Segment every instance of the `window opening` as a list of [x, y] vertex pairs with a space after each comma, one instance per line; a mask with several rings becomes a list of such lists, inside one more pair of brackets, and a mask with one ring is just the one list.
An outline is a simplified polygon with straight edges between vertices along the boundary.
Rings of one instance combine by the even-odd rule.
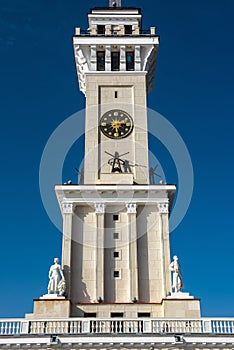
[[103, 51], [98, 51], [97, 54], [97, 70], [100, 71], [104, 71], [105, 69], [105, 52]]
[[120, 275], [119, 271], [116, 271], [116, 269], [113, 273], [113, 277], [116, 278], [120, 277]]
[[138, 315], [139, 318], [150, 317], [150, 313], [146, 312], [139, 312]]
[[126, 69], [127, 71], [134, 70], [134, 52], [130, 51], [132, 52], [126, 52]]
[[97, 34], [100, 35], [104, 35], [105, 33], [105, 25], [98, 25], [97, 28]]
[[131, 35], [132, 33], [132, 25], [125, 25], [125, 35]]
[[114, 71], [119, 71], [120, 63], [120, 53], [118, 52], [112, 52], [111, 55], [111, 70]]

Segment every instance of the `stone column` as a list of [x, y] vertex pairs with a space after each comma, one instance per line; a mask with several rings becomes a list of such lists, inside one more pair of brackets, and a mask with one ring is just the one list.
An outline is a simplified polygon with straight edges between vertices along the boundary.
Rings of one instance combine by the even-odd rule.
[[138, 25], [133, 25], [133, 35], [139, 35], [140, 34], [140, 30]]
[[75, 29], [75, 34], [76, 36], [80, 36], [80, 29], [81, 28], [77, 27]]
[[156, 33], [156, 28], [154, 27], [150, 27], [150, 35], [155, 35]]
[[161, 257], [162, 279], [162, 298], [165, 298], [167, 293], [171, 291], [171, 281], [169, 269], [170, 259], [170, 253], [169, 232], [168, 217], [169, 209], [169, 205], [167, 202], [157, 203], [160, 218], [159, 219], [160, 241], [161, 251]]
[[126, 205], [128, 217], [129, 247], [129, 274], [130, 272], [129, 281], [130, 299], [134, 298], [135, 297], [138, 301], [138, 273], [137, 252], [137, 230], [136, 221], [137, 207], [136, 203], [127, 203]]
[[97, 25], [92, 25], [91, 32], [90, 30], [90, 35], [97, 35]]
[[111, 47], [110, 45], [106, 45], [105, 48], [105, 70], [107, 71], [111, 71]]
[[100, 298], [104, 301], [104, 224], [105, 208], [105, 204], [103, 203], [95, 203], [96, 216], [97, 226], [96, 224], [97, 229], [96, 234], [96, 299]]
[[125, 30], [124, 25], [119, 25], [119, 31], [118, 35], [124, 35], [125, 34]]
[[111, 35], [111, 25], [106, 25], [105, 32], [106, 37], [108, 34], [108, 36]]
[[126, 71], [126, 47], [125, 45], [121, 45], [120, 48], [120, 71]]
[[90, 50], [90, 65], [91, 71], [96, 71], [97, 64], [97, 60], [96, 45], [91, 45]]
[[72, 239], [72, 227], [73, 219], [74, 207], [74, 203], [63, 202], [62, 204], [63, 220], [63, 241], [62, 246], [63, 244], [62, 251], [62, 265], [66, 282], [66, 294], [69, 299], [71, 296], [71, 283], [72, 285], [71, 276], [71, 261]]
[[135, 71], [140, 71], [141, 69], [141, 58], [140, 47], [141, 46], [137, 45], [135, 47]]

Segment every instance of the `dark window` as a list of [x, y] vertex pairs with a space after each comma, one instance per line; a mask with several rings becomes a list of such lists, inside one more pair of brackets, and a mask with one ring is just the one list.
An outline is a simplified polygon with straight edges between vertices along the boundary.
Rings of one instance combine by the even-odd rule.
[[125, 34], [128, 35], [132, 34], [132, 26], [130, 25], [125, 25]]
[[119, 220], [119, 216], [120, 215], [116, 214], [114, 215], [113, 216], [113, 221], [118, 221]]
[[118, 93], [119, 92], [115, 91], [115, 98], [118, 98]]
[[84, 317], [87, 318], [96, 318], [96, 313], [84, 313]]
[[117, 251], [113, 252], [113, 256], [114, 258], [118, 258], [119, 257], [119, 253], [120, 252]]
[[98, 25], [97, 28], [97, 34], [102, 35], [106, 34], [105, 33], [105, 25]]
[[139, 318], [150, 317], [150, 313], [144, 312], [139, 312], [138, 315]]
[[105, 69], [105, 53], [104, 51], [101, 51], [97, 52], [97, 70], [100, 71], [104, 71]]
[[119, 271], [114, 271], [113, 276], [114, 278], [118, 278], [120, 276]]
[[114, 71], [119, 71], [120, 61], [120, 53], [118, 52], [112, 52], [111, 55], [111, 70]]
[[134, 52], [126, 52], [126, 69], [127, 71], [134, 70]]
[[119, 239], [119, 233], [118, 232], [114, 232], [113, 237], [115, 239]]
[[116, 316], [116, 318], [121, 317], [123, 317], [123, 313], [113, 312], [111, 312], [111, 317], [115, 318]]

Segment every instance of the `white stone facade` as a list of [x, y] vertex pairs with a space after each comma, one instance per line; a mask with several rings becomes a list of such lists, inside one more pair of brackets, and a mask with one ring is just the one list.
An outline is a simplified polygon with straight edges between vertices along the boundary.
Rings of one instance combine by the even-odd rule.
[[[141, 36], [141, 14], [139, 9], [120, 8], [121, 0], [112, 0], [109, 8], [91, 10], [89, 17], [89, 34], [82, 37], [80, 28], [76, 28], [76, 35], [73, 39], [78, 78], [81, 91], [87, 95], [84, 185], [57, 185], [55, 189], [63, 220], [63, 232], [62, 265], [67, 287], [66, 297], [46, 295], [34, 302], [34, 313], [26, 315], [25, 319], [0, 320], [0, 349], [96, 349], [100, 350], [115, 349], [167, 350], [172, 349], [233, 349], [234, 319], [209, 319], [200, 317], [200, 301], [186, 293], [179, 291], [172, 293], [170, 263], [169, 217], [176, 189], [175, 185], [149, 185], [148, 162], [148, 137], [146, 105], [146, 92], [152, 88], [157, 50], [159, 40], [153, 26], [148, 37]], [[134, 121], [134, 130], [128, 138], [121, 140], [109, 140], [99, 133], [98, 123], [100, 116], [114, 106], [119, 106], [132, 116]], [[110, 173], [106, 149], [110, 154], [118, 150], [119, 154], [128, 151], [133, 170], [128, 173]], [[101, 48], [105, 53], [105, 68], [103, 72], [97, 72], [97, 52]], [[119, 73], [112, 71], [112, 50], [119, 50], [120, 58]], [[134, 68], [132, 72], [127, 71], [126, 54], [130, 49], [134, 51]]]

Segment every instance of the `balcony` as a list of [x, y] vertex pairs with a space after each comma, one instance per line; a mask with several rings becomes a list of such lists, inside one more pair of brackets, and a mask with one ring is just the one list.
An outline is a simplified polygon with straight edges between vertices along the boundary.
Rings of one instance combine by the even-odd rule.
[[142, 335], [171, 335], [178, 334], [189, 335], [193, 334], [208, 335], [223, 335], [234, 334], [234, 318], [211, 318], [189, 319], [151, 319], [153, 318], [131, 319], [118, 318], [114, 319], [103, 319], [95, 318], [91, 319], [83, 318], [71, 318], [67, 319], [50, 319], [38, 320], [16, 319], [0, 319], [0, 336], [16, 336], [25, 335], [29, 336], [54, 334], [59, 335], [80, 335], [84, 336], [97, 335], [133, 335], [137, 336]]
[[128, 33], [122, 34], [115, 30], [111, 30], [110, 33], [110, 34], [101, 33], [97, 33], [95, 34], [88, 30], [85, 30], [79, 29], [76, 34], [78, 36], [86, 36], [99, 37], [103, 37], [108, 36], [108, 37], [112, 36], [117, 37], [139, 37], [146, 36], [151, 37], [151, 36], [155, 37], [155, 36], [159, 37], [150, 29], [143, 29], [139, 31], [139, 34], [134, 33], [126, 34]]

